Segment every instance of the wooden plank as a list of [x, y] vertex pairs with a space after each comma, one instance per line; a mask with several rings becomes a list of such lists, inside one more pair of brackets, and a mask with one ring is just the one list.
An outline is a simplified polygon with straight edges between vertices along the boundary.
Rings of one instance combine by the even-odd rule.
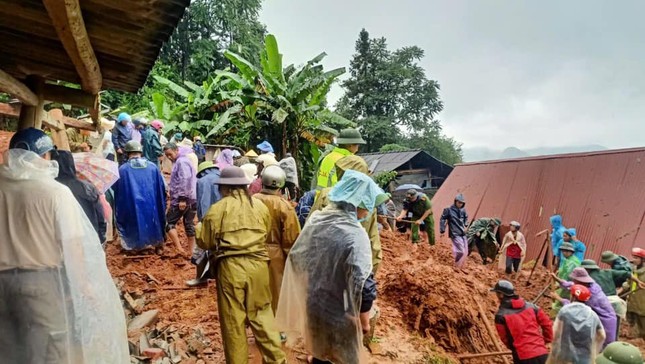
[[[488, 333], [490, 335], [492, 342], [495, 347], [495, 349], [499, 352], [503, 351], [502, 347], [498, 339], [496, 331], [488, 318], [485, 311], [478, 300], [475, 300], [480, 315]], [[509, 364], [508, 358], [502, 357], [504, 364]]]
[[98, 94], [102, 86], [102, 77], [101, 70], [93, 50], [85, 25], [78, 0], [42, 0], [60, 39], [67, 53], [75, 67], [81, 79], [82, 88], [87, 91], [93, 94]]
[[407, 170], [401, 170], [396, 172], [400, 175], [406, 175], [419, 174], [430, 175], [430, 170], [428, 169], [411, 169]]
[[7, 73], [0, 69], [0, 90], [13, 96], [17, 98], [22, 101], [24, 105], [34, 106], [38, 105], [38, 96], [23, 83], [19, 81]]
[[60, 103], [89, 108], [95, 107], [97, 96], [81, 90], [52, 84], [45, 84], [43, 90], [43, 97], [45, 100], [58, 102]]
[[482, 353], [472, 354], [465, 354], [457, 355], [457, 358], [461, 360], [464, 359], [471, 359], [492, 356], [512, 355], [512, 351], [499, 351], [495, 352]]
[[21, 106], [20, 104], [14, 104], [0, 103], [0, 115], [12, 117], [18, 117], [20, 112]]

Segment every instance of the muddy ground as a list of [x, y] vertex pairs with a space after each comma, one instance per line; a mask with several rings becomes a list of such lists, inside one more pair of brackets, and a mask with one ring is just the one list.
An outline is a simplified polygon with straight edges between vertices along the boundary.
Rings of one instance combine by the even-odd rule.
[[[452, 267], [452, 256], [447, 242], [440, 242], [435, 246], [422, 245], [415, 249], [401, 235], [383, 232], [384, 262], [377, 276], [380, 296], [377, 302], [381, 315], [376, 331], [376, 339], [373, 345], [372, 363], [420, 363], [445, 361], [459, 354], [495, 351], [494, 340], [489, 334], [479, 314], [478, 301], [491, 323], [497, 305], [494, 296], [487, 291], [500, 275], [497, 271], [480, 265], [478, 256], [471, 257], [464, 272], [456, 272]], [[156, 329], [161, 332], [170, 330], [186, 340], [201, 333], [208, 339], [204, 350], [186, 355], [210, 363], [224, 363], [215, 295], [215, 283], [211, 281], [207, 287], [188, 289], [183, 285], [186, 280], [193, 278], [194, 270], [186, 258], [178, 255], [167, 243], [163, 254], [157, 255], [150, 251], [132, 256], [124, 254], [118, 244], [111, 243], [107, 250], [109, 268], [120, 286], [142, 305], [135, 310], [139, 312], [155, 309], [160, 311]], [[533, 298], [544, 285], [546, 271], [538, 270], [534, 284], [528, 288], [519, 285], [520, 294]], [[252, 343], [252, 336], [249, 331], [251, 363], [262, 362]], [[304, 362], [304, 351], [298, 349], [289, 353], [292, 360]], [[137, 313], [126, 304], [131, 317]], [[138, 332], [132, 335], [133, 341], [139, 336]]]

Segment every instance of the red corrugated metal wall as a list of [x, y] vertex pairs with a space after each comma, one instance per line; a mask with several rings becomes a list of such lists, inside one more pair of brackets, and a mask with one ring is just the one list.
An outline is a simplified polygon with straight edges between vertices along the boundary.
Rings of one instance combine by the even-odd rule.
[[574, 154], [458, 165], [453, 171], [433, 198], [433, 207], [438, 229], [440, 216], [443, 208], [449, 206], [457, 193], [463, 193], [467, 201], [466, 209], [471, 219], [500, 216], [506, 225], [512, 220], [520, 221], [528, 243], [528, 258], [533, 260], [537, 255], [544, 239], [534, 237], [536, 233], [550, 227], [549, 217], [554, 214], [561, 214], [565, 227], [576, 227], [579, 239], [587, 244], [587, 257], [598, 260], [602, 251], [611, 250], [628, 256], [633, 245], [645, 248], [645, 233], [641, 228], [645, 218], [645, 148], [592, 153]]

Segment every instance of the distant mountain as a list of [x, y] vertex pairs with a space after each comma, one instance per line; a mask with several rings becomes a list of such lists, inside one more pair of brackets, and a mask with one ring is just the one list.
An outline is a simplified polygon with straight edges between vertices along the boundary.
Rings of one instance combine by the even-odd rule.
[[519, 158], [528, 157], [532, 155], [515, 147], [508, 147], [510, 148], [506, 148], [499, 156], [499, 159], [504, 159]]
[[523, 150], [516, 147], [509, 147], [502, 151], [484, 147], [467, 148], [463, 148], [464, 162], [472, 162], [489, 160], [504, 159], [521, 158], [533, 156], [573, 153], [597, 151], [607, 150], [609, 148], [599, 145], [588, 145], [584, 146], [573, 146], [551, 147], [546, 147], [534, 148]]

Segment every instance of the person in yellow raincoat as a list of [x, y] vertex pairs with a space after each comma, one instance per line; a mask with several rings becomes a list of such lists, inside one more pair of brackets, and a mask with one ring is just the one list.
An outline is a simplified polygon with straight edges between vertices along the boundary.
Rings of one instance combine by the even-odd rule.
[[273, 165], [264, 169], [262, 173], [262, 182], [263, 188], [260, 193], [254, 195], [254, 197], [262, 201], [267, 207], [271, 216], [271, 227], [267, 237], [266, 244], [270, 260], [269, 267], [272, 301], [272, 308], [275, 314], [277, 307], [285, 264], [286, 259], [300, 232], [300, 227], [298, 219], [293, 206], [285, 199], [280, 194], [286, 182], [286, 173], [279, 166]]
[[270, 212], [263, 203], [249, 194], [247, 186], [250, 182], [240, 167], [232, 166], [223, 169], [220, 174], [219, 187], [223, 198], [210, 208], [198, 229], [198, 245], [203, 249], [210, 250], [213, 256], [212, 268], [216, 269], [218, 310], [225, 355], [227, 364], [241, 364], [248, 363], [248, 346], [245, 326], [247, 322], [253, 332], [264, 363], [271, 364], [279, 364], [286, 363], [286, 357], [281, 348], [279, 332], [276, 330], [274, 314], [271, 308], [271, 293], [269, 279], [268, 255], [266, 245], [267, 235], [271, 228]]
[[340, 131], [339, 135], [336, 139], [337, 146], [321, 160], [317, 173], [316, 184], [315, 188], [318, 190], [329, 187], [333, 187], [340, 178], [335, 167], [338, 160], [344, 157], [352, 155], [358, 152], [360, 145], [367, 144], [357, 129], [348, 128]]
[[[375, 209], [367, 219], [361, 222], [361, 224], [368, 234], [372, 252], [372, 260], [373, 272], [376, 274], [382, 260], [382, 252], [377, 220], [377, 213]], [[342, 158], [337, 161], [335, 167], [336, 174], [339, 180], [341, 179], [346, 170], [352, 170], [360, 172], [367, 175], [369, 167], [363, 158], [354, 155], [350, 155]], [[321, 210], [329, 204], [328, 195], [331, 189], [331, 187], [320, 190], [310, 210], [309, 217], [316, 211]]]

